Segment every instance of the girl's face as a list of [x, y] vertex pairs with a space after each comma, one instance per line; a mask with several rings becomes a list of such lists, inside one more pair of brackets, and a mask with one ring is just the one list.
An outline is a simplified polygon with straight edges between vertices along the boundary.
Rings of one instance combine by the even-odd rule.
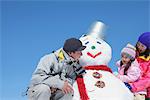
[[123, 65], [129, 63], [130, 62], [130, 58], [125, 54], [124, 53], [120, 56], [122, 56], [121, 59], [121, 60], [123, 64]]
[[143, 44], [141, 42], [137, 42], [137, 49], [139, 53], [144, 53], [146, 51], [147, 47]]

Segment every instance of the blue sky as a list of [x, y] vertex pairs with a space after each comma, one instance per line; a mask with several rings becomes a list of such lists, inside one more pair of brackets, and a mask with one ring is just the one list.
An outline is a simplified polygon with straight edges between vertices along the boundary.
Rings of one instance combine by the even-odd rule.
[[35, 69], [38, 62], [41, 57], [46, 54], [63, 46], [64, 41], [68, 38], [73, 37], [79, 38], [83, 33], [86, 33], [89, 27], [94, 21], [99, 20], [103, 21], [108, 27], [106, 33], [106, 41], [111, 45], [113, 52], [113, 57], [109, 65], [114, 71], [116, 70], [115, 61], [120, 58], [120, 52], [123, 46], [124, 46], [129, 42], [134, 45], [137, 41], [138, 37], [141, 33], [146, 31], [150, 31], [150, 2], [147, 0], [133, 0], [121, 1], [117, 0], [109, 1], [110, 0], [102, 1], [57, 1], [22, 1], [19, 2], [14, 0], [12, 1], [1, 1], [0, 3], [1, 11], [0, 15], [1, 21], [0, 44], [1, 42], [0, 55], [1, 59], [0, 66], [0, 100], [27, 100], [27, 98], [20, 95], [27, 87], [32, 74]]

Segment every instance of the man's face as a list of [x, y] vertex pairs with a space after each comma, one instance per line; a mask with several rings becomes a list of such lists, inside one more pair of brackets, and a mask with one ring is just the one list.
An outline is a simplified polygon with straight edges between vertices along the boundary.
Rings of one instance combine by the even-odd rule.
[[82, 55], [82, 51], [77, 51], [69, 53], [70, 56], [76, 60], [80, 60], [79, 59]]
[[145, 45], [144, 45], [140, 42], [137, 43], [138, 52], [141, 53], [145, 52], [146, 48], [147, 49]]

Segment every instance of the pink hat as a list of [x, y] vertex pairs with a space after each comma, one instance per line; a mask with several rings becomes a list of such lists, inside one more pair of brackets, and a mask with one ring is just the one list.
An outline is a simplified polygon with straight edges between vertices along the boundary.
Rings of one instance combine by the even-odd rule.
[[127, 46], [122, 49], [121, 54], [124, 53], [130, 55], [128, 56], [132, 56], [130, 57], [134, 59], [136, 55], [136, 49], [133, 45], [129, 44], [127, 44]]

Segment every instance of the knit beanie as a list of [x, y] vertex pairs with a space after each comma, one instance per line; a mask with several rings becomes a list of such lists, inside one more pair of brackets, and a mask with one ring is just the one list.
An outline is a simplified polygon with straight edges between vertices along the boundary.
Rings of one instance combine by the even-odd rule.
[[146, 32], [142, 34], [139, 36], [139, 37], [138, 41], [145, 45], [147, 48], [150, 48], [150, 32]]
[[123, 48], [121, 52], [122, 55], [123, 53], [127, 54], [129, 58], [134, 59], [135, 59], [136, 53], [136, 49], [133, 45], [129, 44], [127, 44], [126, 47]]

